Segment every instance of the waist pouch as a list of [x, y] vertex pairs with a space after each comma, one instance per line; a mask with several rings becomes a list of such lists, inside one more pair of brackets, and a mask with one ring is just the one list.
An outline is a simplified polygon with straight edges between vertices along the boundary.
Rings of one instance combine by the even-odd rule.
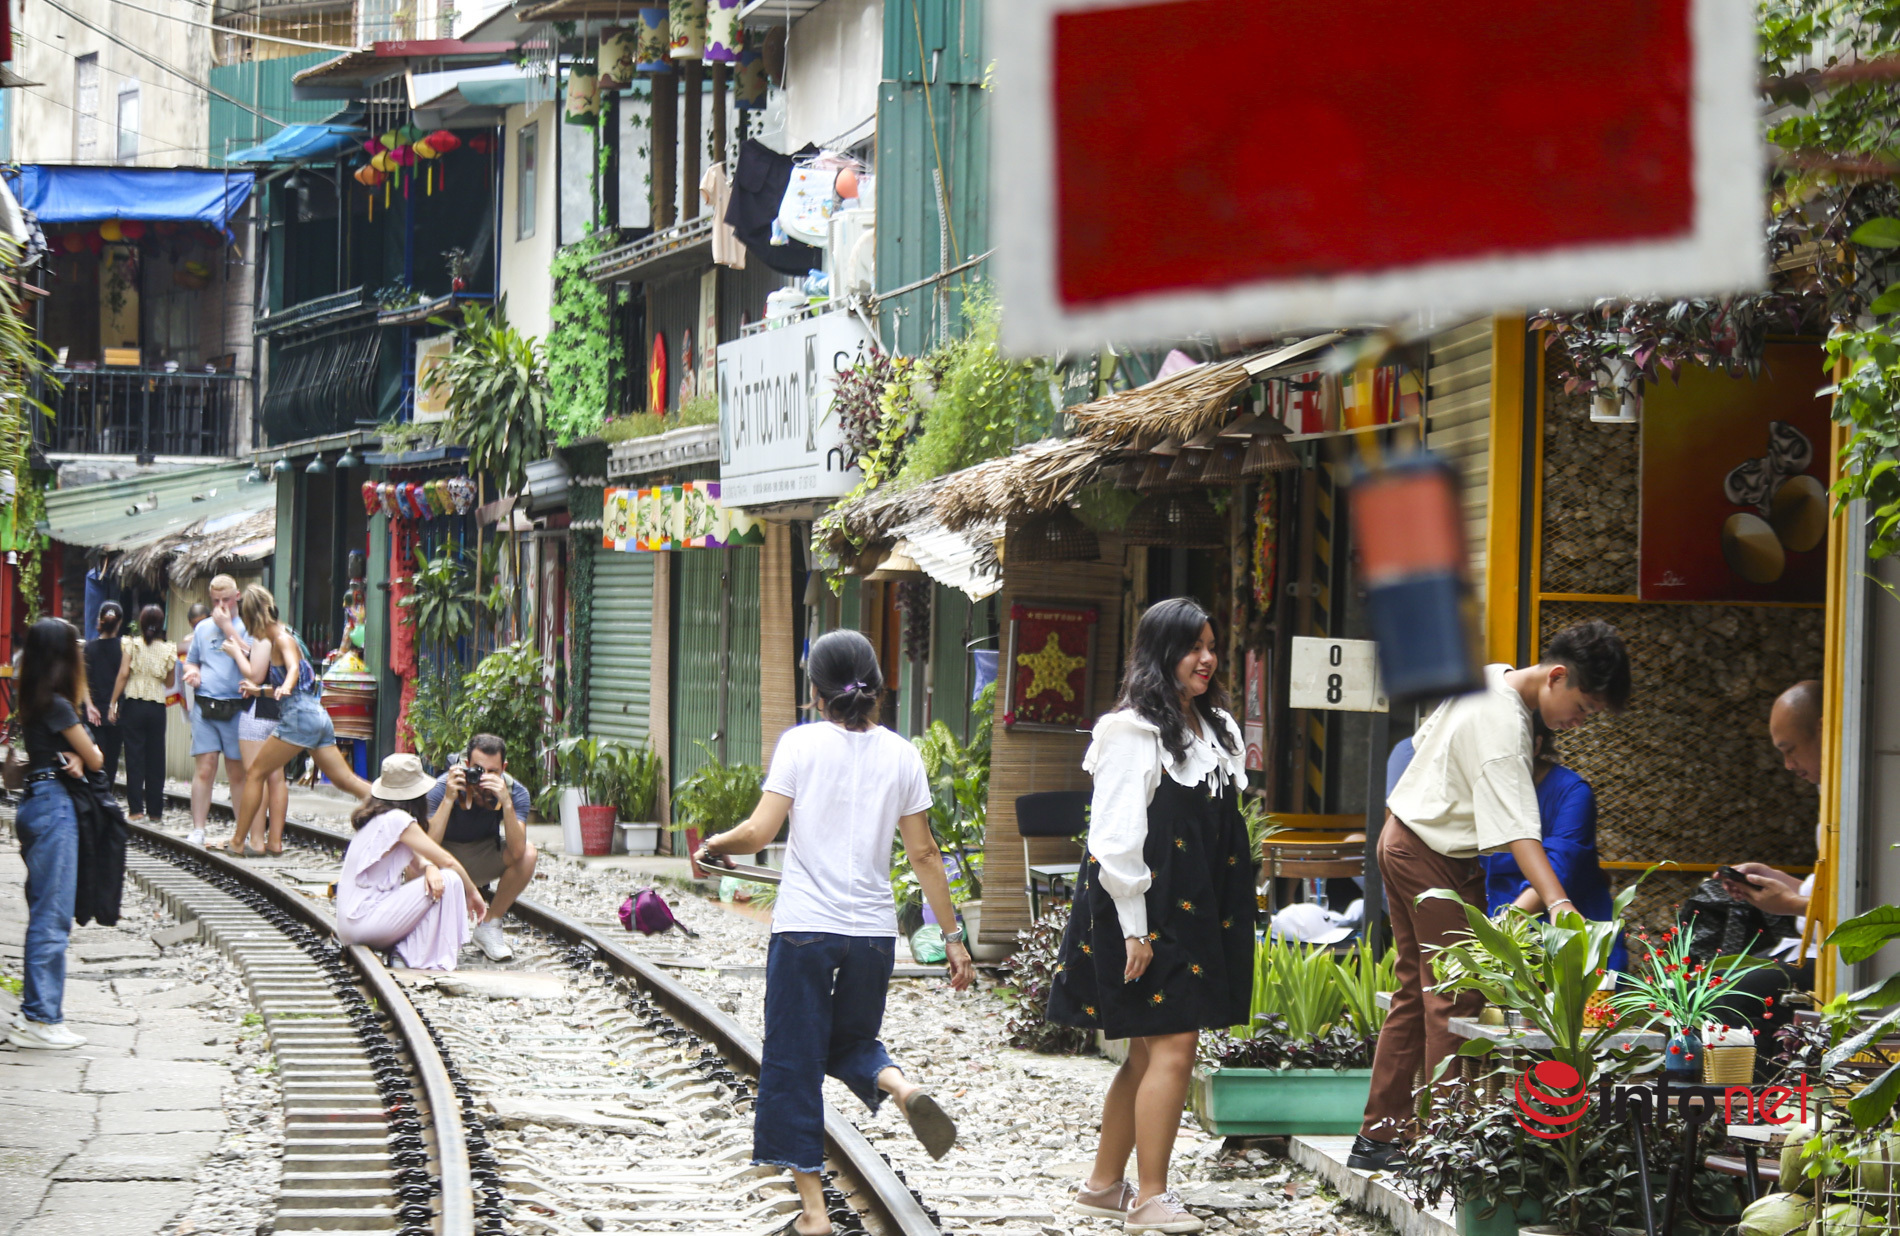
[[242, 711], [246, 701], [239, 699], [229, 699], [198, 696], [196, 702], [201, 715], [204, 719], [214, 722], [221, 722], [233, 719]]

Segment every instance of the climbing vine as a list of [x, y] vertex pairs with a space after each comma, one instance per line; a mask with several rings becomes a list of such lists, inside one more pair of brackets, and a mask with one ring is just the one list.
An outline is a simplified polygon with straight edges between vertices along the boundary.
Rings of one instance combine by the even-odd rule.
[[613, 324], [610, 294], [587, 275], [587, 262], [614, 242], [612, 232], [596, 230], [580, 241], [559, 250], [550, 269], [555, 283], [548, 342], [549, 426], [558, 444], [564, 445], [598, 431], [609, 410], [616, 381], [624, 371], [624, 349]]

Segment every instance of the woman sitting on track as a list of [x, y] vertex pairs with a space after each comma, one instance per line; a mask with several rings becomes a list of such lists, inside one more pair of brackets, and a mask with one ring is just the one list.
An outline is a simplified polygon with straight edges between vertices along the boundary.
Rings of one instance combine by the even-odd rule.
[[487, 908], [475, 884], [454, 857], [429, 838], [423, 821], [426, 796], [433, 783], [414, 754], [393, 754], [383, 761], [381, 776], [369, 786], [371, 796], [351, 816], [356, 833], [347, 850], [337, 888], [337, 937], [345, 943], [394, 950], [404, 965], [420, 970], [453, 971], [461, 948], [471, 938], [471, 919], [479, 921]]

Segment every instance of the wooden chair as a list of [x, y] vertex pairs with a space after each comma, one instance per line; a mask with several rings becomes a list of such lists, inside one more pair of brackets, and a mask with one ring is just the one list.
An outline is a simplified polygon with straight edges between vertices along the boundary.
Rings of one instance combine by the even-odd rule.
[[1018, 796], [1015, 801], [1017, 830], [1023, 842], [1025, 875], [1033, 921], [1039, 918], [1041, 896], [1060, 897], [1072, 897], [1081, 864], [1079, 859], [1073, 863], [1032, 862], [1029, 843], [1031, 838], [1078, 838], [1088, 830], [1087, 814], [1091, 796], [1088, 791], [1048, 791]]
[[1303, 840], [1285, 833], [1268, 838], [1262, 844], [1268, 903], [1266, 909], [1269, 917], [1280, 908], [1277, 902], [1277, 881], [1281, 879], [1309, 880], [1313, 882], [1310, 894], [1313, 900], [1319, 900], [1320, 881], [1340, 877], [1363, 878], [1365, 869], [1364, 841], [1329, 838], [1325, 840]]

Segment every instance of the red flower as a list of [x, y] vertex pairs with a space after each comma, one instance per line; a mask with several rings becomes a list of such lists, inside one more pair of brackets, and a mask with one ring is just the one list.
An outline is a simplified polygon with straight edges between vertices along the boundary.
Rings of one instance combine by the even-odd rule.
[[1775, 1004], [1775, 999], [1772, 995], [1764, 998], [1764, 1002], [1766, 1006], [1771, 1007]]

